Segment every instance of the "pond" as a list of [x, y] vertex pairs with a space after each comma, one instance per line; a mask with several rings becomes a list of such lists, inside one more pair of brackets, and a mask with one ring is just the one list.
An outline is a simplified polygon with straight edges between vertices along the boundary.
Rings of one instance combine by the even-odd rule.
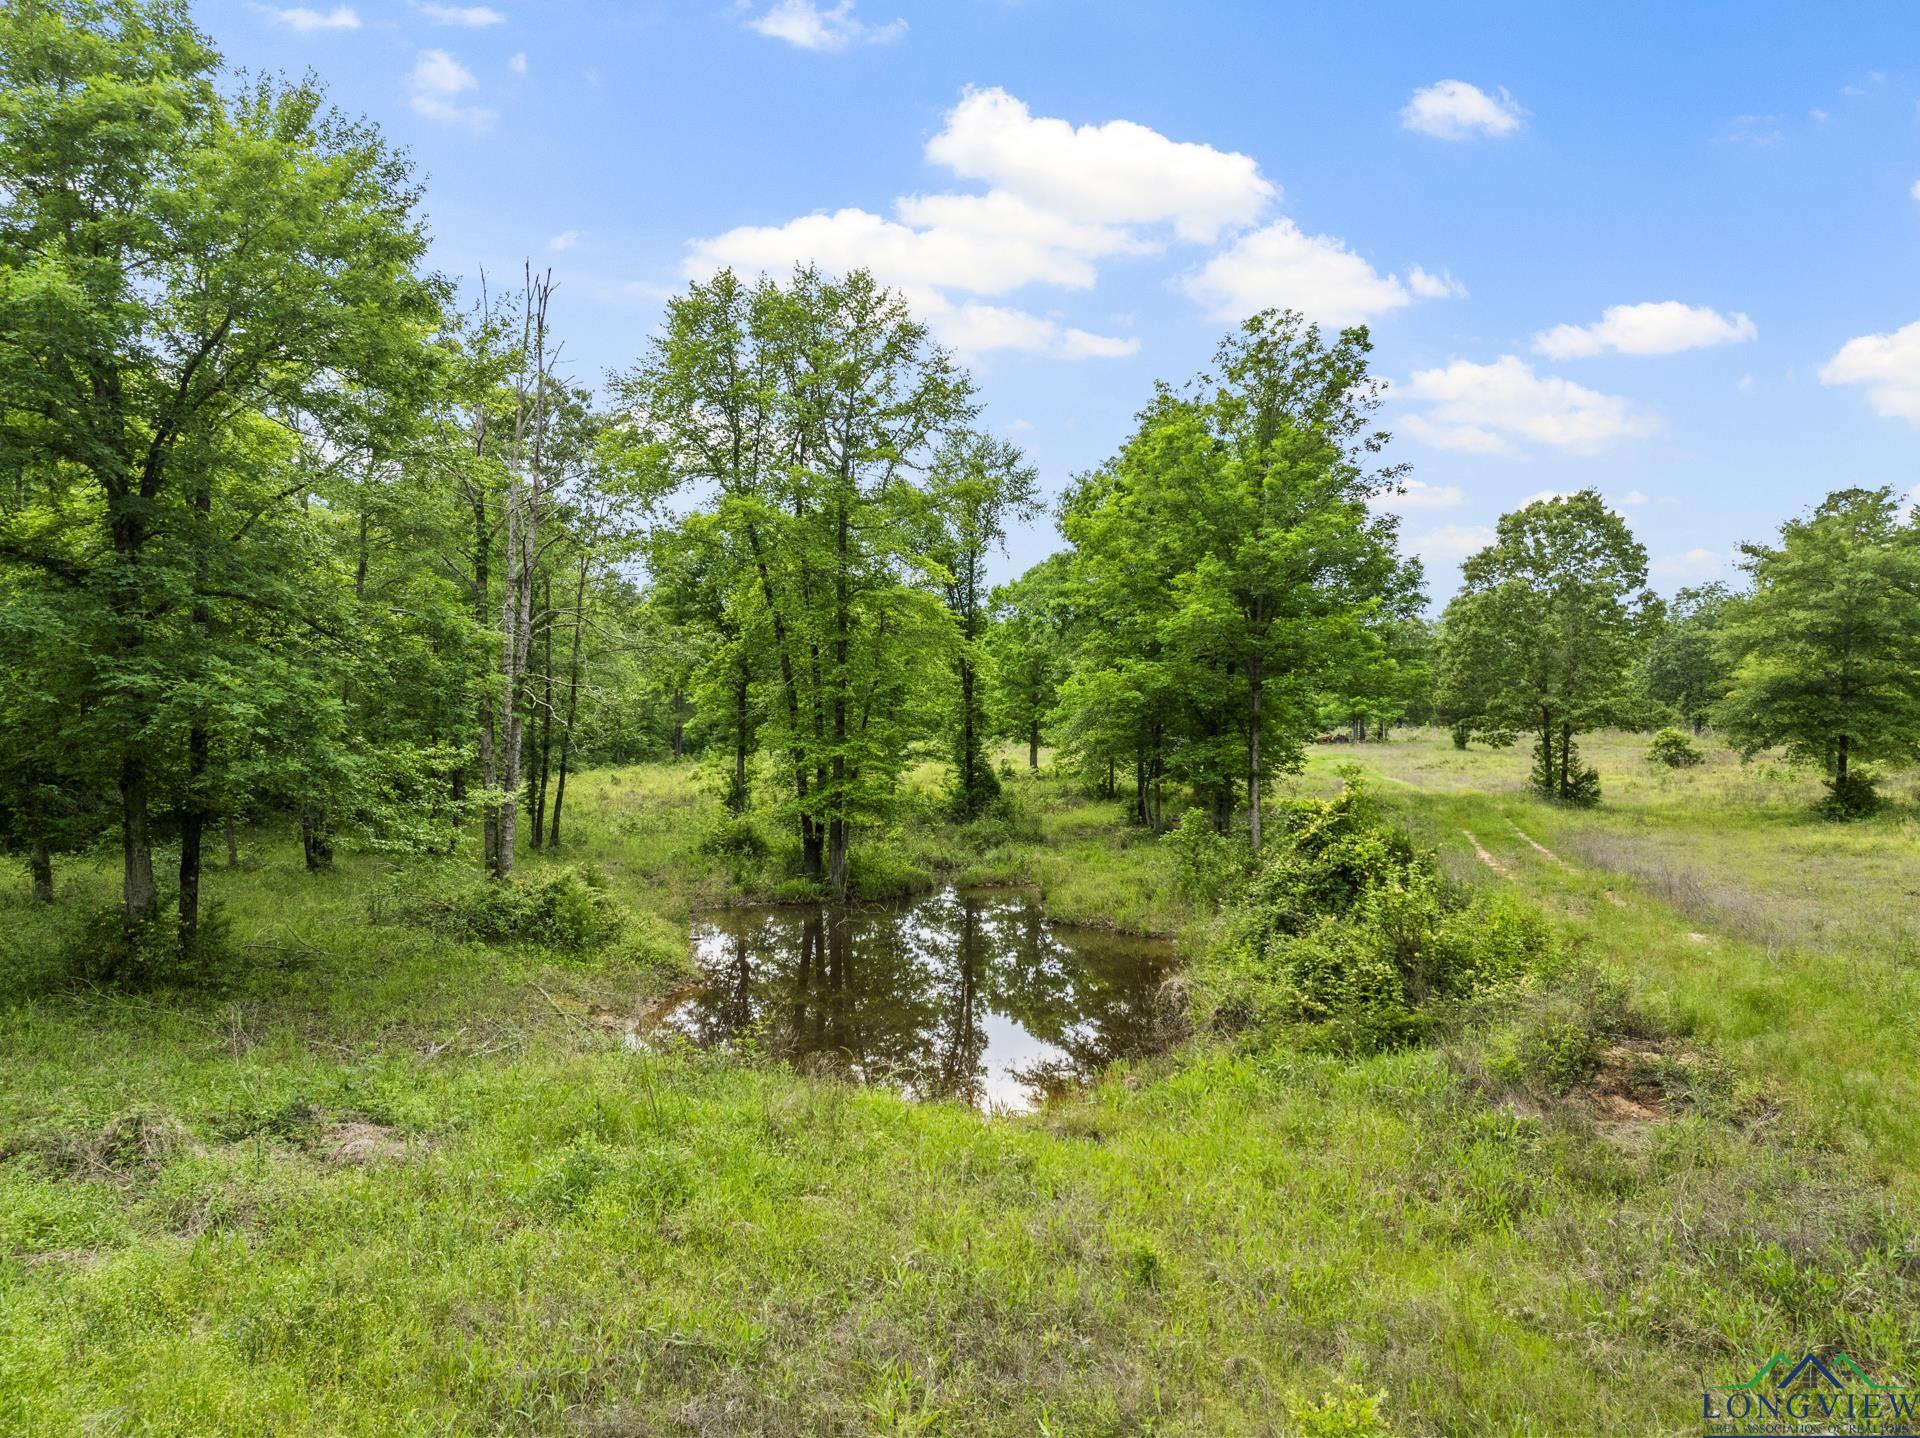
[[889, 1085], [915, 1097], [957, 1099], [990, 1111], [1018, 1111], [1089, 1079], [1114, 1060], [1145, 1056], [1166, 1046], [1170, 1015], [1160, 990], [1177, 963], [1171, 942], [1056, 924], [1046, 919], [1035, 895], [1019, 891], [948, 891], [900, 903], [839, 908], [820, 906], [725, 910], [697, 918], [692, 937], [703, 978], [660, 1017], [656, 1026], [703, 1046], [751, 1040], [762, 1053], [802, 1068], [834, 1072], [858, 1081]]

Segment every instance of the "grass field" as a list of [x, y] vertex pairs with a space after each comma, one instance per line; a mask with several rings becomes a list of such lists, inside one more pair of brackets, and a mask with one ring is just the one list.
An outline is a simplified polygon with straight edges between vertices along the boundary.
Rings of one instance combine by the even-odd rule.
[[[620, 1035], [682, 972], [686, 915], [702, 905], [756, 896], [779, 868], [714, 856], [712, 802], [686, 771], [645, 768], [587, 777], [568, 860], [593, 864], [634, 916], [624, 939], [588, 959], [452, 940], [391, 920], [397, 900], [433, 877], [363, 856], [311, 877], [287, 835], [249, 834], [243, 868], [210, 876], [243, 964], [221, 991], [130, 994], [72, 982], [61, 958], [83, 913], [112, 898], [108, 872], [69, 864], [50, 912], [11, 874], [0, 904], [0, 1431], [34, 1434], [993, 1434], [1618, 1435], [1699, 1433], [1701, 1385], [1739, 1382], [1775, 1350], [1844, 1349], [1884, 1383], [1920, 1370], [1920, 1203], [1913, 1198], [1917, 814], [1909, 781], [1886, 816], [1842, 828], [1809, 817], [1810, 778], [1715, 752], [1700, 770], [1655, 776], [1635, 735], [1594, 739], [1606, 800], [1593, 812], [1552, 811], [1524, 794], [1524, 754], [1453, 750], [1441, 734], [1392, 742], [1317, 751], [1290, 791], [1324, 793], [1351, 761], [1458, 878], [1527, 895], [1711, 1082], [1690, 1102], [1622, 1118], [1588, 1102], [1512, 1102], [1485, 1084], [1476, 1031], [1359, 1061], [1307, 1051], [1273, 1035], [1208, 1036], [1025, 1118], [995, 1118], [790, 1074], [737, 1056], [629, 1048]], [[1179, 935], [1203, 965], [1209, 920], [1175, 894], [1167, 849], [1051, 781], [1025, 782], [1014, 820], [955, 831], [924, 806], [863, 860], [875, 890], [942, 878], [1039, 884], [1056, 916]]]

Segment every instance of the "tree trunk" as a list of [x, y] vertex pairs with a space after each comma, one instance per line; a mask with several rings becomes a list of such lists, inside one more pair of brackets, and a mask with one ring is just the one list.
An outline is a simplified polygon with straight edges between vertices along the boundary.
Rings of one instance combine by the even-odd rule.
[[305, 805], [301, 813], [301, 835], [306, 867], [311, 873], [331, 868], [334, 856], [330, 830], [323, 810], [313, 805]]
[[178, 938], [181, 957], [191, 959], [197, 948], [200, 888], [206, 808], [200, 792], [208, 762], [209, 739], [204, 728], [196, 726], [190, 731], [188, 739], [188, 774], [186, 800], [181, 818], [178, 869]]
[[558, 848], [560, 843], [562, 809], [575, 727], [581, 670], [581, 649], [584, 620], [584, 596], [588, 577], [589, 559], [583, 550], [577, 577], [573, 630], [571, 637], [566, 711], [562, 731], [560, 760], [548, 840], [550, 847]]
[[734, 737], [733, 772], [729, 790], [726, 797], [726, 807], [733, 813], [744, 813], [749, 806], [748, 761], [749, 685], [748, 678], [743, 669], [736, 674], [734, 689]]
[[1262, 661], [1257, 655], [1248, 666], [1250, 707], [1248, 794], [1251, 851], [1257, 855], [1262, 850], [1262, 766], [1261, 749], [1264, 669]]
[[45, 838], [36, 838], [31, 845], [30, 858], [33, 897], [36, 902], [52, 903], [55, 897], [51, 848]]
[[123, 853], [123, 911], [125, 925], [130, 931], [153, 918], [157, 897], [152, 861], [152, 846], [149, 825], [148, 778], [143, 754], [129, 753], [122, 761], [119, 785], [122, 804]]
[[1031, 722], [1029, 729], [1029, 770], [1038, 771], [1038, 753], [1040, 745], [1040, 726], [1037, 719]]
[[1850, 751], [1850, 735], [1842, 734], [1837, 737], [1836, 756], [1836, 788], [1843, 788], [1848, 780]]
[[239, 856], [237, 837], [237, 827], [234, 815], [230, 811], [224, 815], [224, 833], [226, 852], [226, 866], [230, 869], [238, 868]]

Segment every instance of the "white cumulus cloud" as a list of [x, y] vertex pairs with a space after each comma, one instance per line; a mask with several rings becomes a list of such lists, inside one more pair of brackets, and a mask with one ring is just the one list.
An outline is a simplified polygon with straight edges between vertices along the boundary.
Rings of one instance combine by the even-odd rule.
[[549, 250], [556, 252], [563, 252], [571, 250], [576, 247], [581, 237], [581, 233], [577, 230], [570, 229], [558, 233], [551, 237], [548, 243]]
[[1428, 563], [1456, 563], [1492, 543], [1496, 537], [1493, 529], [1487, 526], [1450, 524], [1436, 527], [1406, 538], [1404, 544]]
[[457, 97], [478, 85], [471, 71], [446, 51], [430, 48], [420, 54], [411, 76], [412, 95], [411, 104], [416, 113], [433, 120], [462, 124], [479, 131], [489, 129], [497, 116], [493, 110], [457, 103]]
[[1411, 415], [1403, 425], [1406, 432], [1437, 447], [1484, 453], [1510, 453], [1520, 444], [1542, 445], [1578, 453], [1591, 453], [1615, 439], [1651, 434], [1659, 428], [1656, 418], [1640, 412], [1624, 398], [1600, 392], [1558, 377], [1537, 375], [1526, 361], [1508, 354], [1487, 365], [1458, 359], [1443, 367], [1415, 372], [1402, 391], [1408, 397], [1428, 404], [1424, 411]]
[[1278, 195], [1277, 187], [1261, 176], [1252, 157], [1197, 143], [1175, 141], [1148, 127], [1124, 119], [1076, 127], [1063, 119], [1033, 116], [1025, 103], [999, 88], [967, 91], [926, 147], [927, 159], [965, 178], [981, 181], [1072, 219], [1109, 224], [1171, 224], [1182, 240], [1212, 242], [1223, 228], [1252, 223]]
[[856, 17], [853, 0], [842, 0], [826, 9], [810, 0], [782, 0], [748, 22], [752, 30], [803, 49], [817, 51], [837, 51], [861, 44], [884, 44], [898, 41], [907, 32], [907, 21], [899, 18], [880, 24], [870, 24]]
[[303, 7], [273, 10], [272, 14], [277, 21], [296, 31], [303, 33], [324, 30], [351, 30], [360, 28], [361, 22], [355, 9], [347, 6], [337, 6], [325, 12]]
[[1725, 315], [1707, 306], [1691, 306], [1674, 300], [1608, 307], [1599, 321], [1586, 326], [1563, 324], [1534, 335], [1533, 351], [1554, 359], [1580, 358], [1608, 352], [1632, 355], [1662, 355], [1700, 348], [1750, 341], [1757, 337], [1757, 328], [1745, 313]]
[[1382, 274], [1335, 236], [1305, 234], [1291, 219], [1283, 218], [1247, 234], [1177, 282], [1179, 288], [1207, 307], [1211, 317], [1234, 322], [1268, 306], [1291, 307], [1322, 323], [1344, 327], [1413, 303], [1414, 293], [1393, 274]]
[[1460, 487], [1453, 485], [1433, 485], [1417, 479], [1410, 478], [1402, 481], [1397, 490], [1385, 490], [1375, 495], [1370, 502], [1375, 509], [1396, 513], [1453, 508], [1463, 503], [1464, 496]]
[[1860, 336], [1848, 341], [1820, 370], [1820, 379], [1827, 385], [1865, 385], [1868, 403], [1875, 413], [1885, 417], [1898, 417], [1920, 426], [1920, 320], [1889, 333]]
[[1525, 113], [1504, 88], [1493, 95], [1468, 82], [1449, 78], [1415, 91], [1401, 112], [1403, 127], [1443, 140], [1458, 141], [1481, 137], [1503, 137], [1521, 129]]
[[424, 14], [439, 24], [471, 28], [485, 28], [506, 23], [507, 16], [500, 11], [487, 6], [459, 6], [431, 3], [422, 3], [420, 8]]

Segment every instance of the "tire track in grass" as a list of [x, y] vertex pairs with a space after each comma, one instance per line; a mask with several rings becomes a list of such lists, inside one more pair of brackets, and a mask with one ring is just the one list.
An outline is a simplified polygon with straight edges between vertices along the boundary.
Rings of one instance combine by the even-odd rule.
[[1500, 877], [1511, 880], [1513, 876], [1511, 871], [1490, 852], [1484, 846], [1472, 832], [1462, 827], [1459, 831], [1468, 839], [1480, 861]]
[[1572, 866], [1550, 849], [1509, 821], [1510, 826], [1515, 834], [1545, 859], [1565, 871], [1572, 872]]

